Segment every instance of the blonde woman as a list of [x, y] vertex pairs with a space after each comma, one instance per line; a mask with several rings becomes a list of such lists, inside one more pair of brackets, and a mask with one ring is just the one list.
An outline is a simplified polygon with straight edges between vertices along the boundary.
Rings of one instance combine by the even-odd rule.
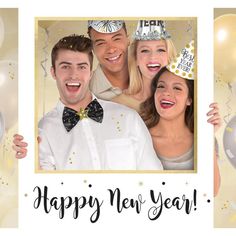
[[155, 20], [146, 21], [140, 20], [138, 24], [137, 29], [134, 35], [134, 39], [130, 46], [128, 62], [130, 80], [129, 78], [129, 86], [127, 90], [122, 94], [111, 100], [128, 106], [134, 109], [139, 112], [140, 108], [140, 104], [144, 101], [150, 96], [151, 92], [151, 82], [154, 77], [162, 67], [166, 66], [176, 55], [176, 50], [174, 45], [169, 35], [165, 29], [165, 23], [162, 21]]

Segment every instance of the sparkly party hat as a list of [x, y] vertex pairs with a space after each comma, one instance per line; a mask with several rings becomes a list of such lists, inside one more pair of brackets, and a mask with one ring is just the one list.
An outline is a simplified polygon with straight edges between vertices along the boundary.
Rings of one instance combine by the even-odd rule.
[[194, 80], [194, 40], [191, 41], [191, 42], [186, 45], [184, 49], [181, 50], [181, 52], [177, 54], [176, 58], [172, 61], [170, 63], [167, 67], [168, 70], [176, 75], [186, 79], [193, 80]]
[[105, 20], [99, 21], [89, 20], [88, 23], [88, 28], [91, 27], [98, 32], [103, 33], [113, 33], [118, 31], [123, 27], [124, 23], [124, 21], [118, 20]]
[[165, 26], [165, 22], [161, 20], [140, 20], [138, 23], [137, 28], [133, 36], [135, 40], [158, 40], [170, 38], [170, 34], [166, 31]]

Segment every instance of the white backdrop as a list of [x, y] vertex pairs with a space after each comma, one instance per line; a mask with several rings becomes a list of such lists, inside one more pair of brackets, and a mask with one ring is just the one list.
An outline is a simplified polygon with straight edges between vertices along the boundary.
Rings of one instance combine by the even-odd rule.
[[[206, 114], [208, 110], [208, 106], [213, 100], [213, 7], [228, 7], [233, 6], [233, 1], [204, 1], [204, 8], [200, 2], [186, 0], [172, 1], [168, 0], [159, 2], [155, 0], [139, 2], [134, 5], [129, 1], [74, 1], [70, 0], [60, 1], [5, 0], [0, 3], [0, 7], [19, 7], [19, 131], [29, 142], [28, 158], [19, 161], [19, 229], [0, 229], [0, 235], [17, 235], [21, 236], [30, 235], [63, 235], [73, 232], [72, 234], [99, 235], [155, 235], [159, 234], [168, 235], [230, 235], [235, 235], [236, 229], [213, 229], [213, 220], [213, 129], [206, 121]], [[194, 174], [34, 174], [34, 167], [34, 128], [34, 39], [34, 17], [49, 16], [78, 16], [82, 17], [115, 16], [135, 17], [152, 16], [198, 16], [198, 173]], [[45, 214], [42, 207], [36, 210], [33, 205], [37, 195], [33, 190], [37, 186], [42, 187], [46, 184], [49, 189], [49, 197], [74, 196], [92, 196], [104, 201], [99, 220], [93, 224], [88, 220], [94, 211], [87, 206], [81, 210], [78, 219], [73, 219], [71, 210], [67, 210], [64, 219], [58, 219], [58, 212], [52, 210], [49, 214]], [[148, 209], [154, 204], [150, 201], [149, 192], [152, 188], [157, 196], [160, 191], [163, 197], [180, 197], [184, 194], [192, 200], [193, 189], [197, 190], [196, 201], [190, 214], [186, 214], [183, 209], [177, 211], [174, 207], [170, 209], [164, 209], [160, 217], [154, 221], [149, 220], [147, 215]], [[112, 189], [121, 188], [121, 196], [136, 199], [140, 193], [146, 201], [140, 214], [135, 213], [134, 208], [124, 209], [119, 215], [114, 207], [110, 206], [107, 189]]]

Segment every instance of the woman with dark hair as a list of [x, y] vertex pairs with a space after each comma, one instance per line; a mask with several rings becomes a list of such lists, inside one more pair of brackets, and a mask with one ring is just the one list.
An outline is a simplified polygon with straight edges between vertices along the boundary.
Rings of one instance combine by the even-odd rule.
[[154, 147], [158, 156], [162, 162], [164, 169], [181, 170], [186, 169], [190, 170], [194, 169], [193, 153], [194, 135], [194, 81], [183, 78], [174, 74], [164, 67], [159, 72], [153, 79], [151, 87], [151, 97], [144, 102], [141, 106], [141, 115], [147, 126], [152, 136]]

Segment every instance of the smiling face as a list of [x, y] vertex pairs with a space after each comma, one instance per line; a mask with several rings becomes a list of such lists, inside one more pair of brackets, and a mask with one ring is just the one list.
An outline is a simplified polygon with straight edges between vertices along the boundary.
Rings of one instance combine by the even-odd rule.
[[186, 80], [168, 71], [164, 71], [161, 75], [157, 83], [157, 86], [156, 91], [154, 96], [156, 109], [162, 119], [163, 118], [168, 119], [168, 120], [178, 118], [176, 117], [182, 116], [184, 119], [186, 107], [190, 106], [192, 101], [189, 97], [189, 90], [187, 85]]
[[143, 78], [149, 79], [151, 80], [157, 73], [160, 69], [168, 64], [168, 55], [166, 42], [163, 40], [153, 40], [149, 41], [148, 40], [144, 41], [139, 41], [137, 45], [137, 64], [139, 68]]
[[125, 28], [123, 28], [118, 31], [113, 33], [102, 33], [98, 32], [93, 29], [90, 30], [90, 37], [92, 41], [93, 45], [93, 49], [96, 56], [103, 70], [108, 72], [111, 73], [116, 73], [127, 69], [127, 55], [129, 42], [128, 37], [124, 29]]
[[91, 71], [89, 57], [87, 53], [83, 53], [81, 52], [64, 49], [59, 49], [55, 63], [55, 70], [52, 66], [51, 73], [53, 77], [56, 81], [60, 96], [60, 98], [64, 105], [76, 110], [80, 107], [86, 106], [91, 100], [91, 95], [89, 89], [89, 82], [91, 78]]

